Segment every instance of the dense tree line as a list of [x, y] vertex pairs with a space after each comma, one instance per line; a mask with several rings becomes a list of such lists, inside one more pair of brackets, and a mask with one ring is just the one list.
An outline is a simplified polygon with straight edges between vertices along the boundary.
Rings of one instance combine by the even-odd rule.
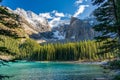
[[110, 59], [116, 56], [116, 55], [111, 53], [103, 54], [98, 54], [100, 51], [99, 47], [103, 45], [103, 43], [99, 43], [94, 41], [85, 41], [70, 43], [70, 42], [62, 44], [60, 43], [51, 44], [47, 44], [42, 46], [38, 45], [38, 44], [31, 40], [29, 40], [24, 43], [20, 45], [20, 49], [22, 54], [16, 57], [19, 59], [21, 58], [22, 59], [34, 60], [41, 61], [70, 61], [77, 60], [92, 61], [97, 61], [101, 60]]

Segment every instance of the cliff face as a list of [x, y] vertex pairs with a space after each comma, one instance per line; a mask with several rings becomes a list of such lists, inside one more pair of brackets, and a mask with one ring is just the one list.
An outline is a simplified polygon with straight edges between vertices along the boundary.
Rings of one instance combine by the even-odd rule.
[[72, 17], [70, 23], [69, 27], [67, 28], [66, 35], [66, 39], [72, 39], [77, 41], [80, 40], [84, 40], [93, 39], [94, 36], [95, 38], [96, 33], [92, 28], [92, 27], [89, 22], [84, 20], [80, 20], [76, 18]]

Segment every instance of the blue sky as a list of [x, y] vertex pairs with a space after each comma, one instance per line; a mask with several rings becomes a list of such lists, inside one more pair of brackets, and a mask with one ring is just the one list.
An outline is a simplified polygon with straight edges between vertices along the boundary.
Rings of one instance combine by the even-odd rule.
[[59, 13], [63, 13], [64, 15], [66, 14], [68, 15], [63, 17], [65, 17], [72, 16], [77, 17], [81, 19], [85, 18], [86, 17], [92, 12], [94, 8], [91, 3], [90, 1], [92, 0], [3, 0], [3, 2], [1, 4], [5, 6], [9, 7], [14, 10], [17, 8], [24, 8], [22, 9], [32, 11], [37, 14], [44, 13], [48, 13], [54, 11], [58, 12]]

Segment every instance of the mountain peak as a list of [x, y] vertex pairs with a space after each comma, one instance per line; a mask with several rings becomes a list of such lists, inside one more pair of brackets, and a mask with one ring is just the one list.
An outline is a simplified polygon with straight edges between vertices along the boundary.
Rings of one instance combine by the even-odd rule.
[[75, 17], [71, 17], [70, 24], [77, 20], [79, 20], [79, 19]]

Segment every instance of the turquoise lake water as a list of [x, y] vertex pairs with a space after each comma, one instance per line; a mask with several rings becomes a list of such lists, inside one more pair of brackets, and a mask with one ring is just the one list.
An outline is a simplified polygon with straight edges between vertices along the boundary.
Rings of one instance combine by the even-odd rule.
[[17, 62], [19, 63], [15, 62], [17, 63], [11, 63], [7, 64], [10, 66], [4, 66], [0, 67], [0, 74], [10, 76], [9, 78], [5, 78], [1, 80], [92, 80], [96, 77], [101, 77], [105, 76], [103, 74], [103, 70], [99, 65], [89, 64], [83, 64], [71, 63], [67, 63], [51, 62]]

